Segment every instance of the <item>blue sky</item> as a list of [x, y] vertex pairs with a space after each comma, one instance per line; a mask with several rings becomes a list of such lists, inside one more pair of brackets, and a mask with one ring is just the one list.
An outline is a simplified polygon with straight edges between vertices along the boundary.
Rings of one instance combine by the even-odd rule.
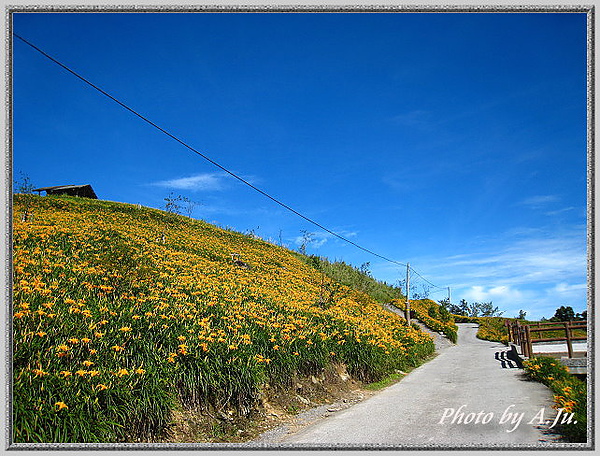
[[[491, 301], [512, 317], [523, 308], [531, 318], [551, 317], [558, 306], [569, 305], [579, 312], [586, 307], [586, 22], [584, 13], [438, 13], [343, 14], [131, 13], [15, 13], [14, 31], [214, 160], [300, 212], [368, 249], [411, 266], [437, 287], [430, 290], [432, 299], [443, 299], [451, 286], [453, 301]], [[374, 277], [392, 284], [404, 278], [406, 271], [334, 238], [266, 199], [107, 99], [17, 39], [13, 54], [14, 136], [13, 170], [27, 174], [35, 186], [90, 183], [101, 199], [161, 207], [170, 191], [199, 202], [193, 216], [241, 231], [254, 230], [259, 236], [298, 248], [302, 229], [316, 233], [308, 252], [358, 265], [368, 261]], [[411, 279], [420, 293], [425, 282], [415, 274]]]

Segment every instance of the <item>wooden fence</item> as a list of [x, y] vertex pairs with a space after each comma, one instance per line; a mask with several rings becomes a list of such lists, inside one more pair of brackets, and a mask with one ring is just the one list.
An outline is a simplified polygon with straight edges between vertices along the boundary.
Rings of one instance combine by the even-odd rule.
[[[505, 320], [504, 324], [507, 328], [509, 343], [513, 343], [520, 346], [522, 355], [528, 357], [533, 356], [533, 343], [542, 342], [565, 341], [569, 358], [573, 358], [573, 350], [572, 341], [587, 340], [587, 335], [583, 336], [574, 335], [572, 330], [579, 329], [587, 330], [587, 321], [546, 322], [523, 324], [516, 320]], [[559, 337], [541, 337], [543, 332], [549, 331], [563, 331], [565, 336]], [[538, 337], [533, 338], [536, 333]]]

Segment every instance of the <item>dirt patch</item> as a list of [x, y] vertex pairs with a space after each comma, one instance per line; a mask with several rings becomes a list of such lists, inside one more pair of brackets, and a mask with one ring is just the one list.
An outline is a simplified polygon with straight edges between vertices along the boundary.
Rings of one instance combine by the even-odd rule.
[[220, 411], [205, 409], [189, 410], [179, 409], [173, 411], [171, 424], [163, 437], [157, 441], [161, 443], [240, 443], [252, 441], [262, 443], [268, 443], [277, 440], [277, 435], [292, 432], [303, 426], [350, 406], [376, 393], [365, 389], [363, 384], [350, 376], [343, 365], [337, 364], [324, 369], [319, 375], [292, 378], [289, 388], [275, 388], [267, 384], [263, 387], [257, 407], [245, 416], [241, 416], [233, 409]]

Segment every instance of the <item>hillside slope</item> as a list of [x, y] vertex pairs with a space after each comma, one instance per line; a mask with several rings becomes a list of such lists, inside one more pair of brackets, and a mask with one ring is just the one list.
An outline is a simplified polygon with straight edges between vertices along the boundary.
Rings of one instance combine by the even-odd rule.
[[[217, 413], [253, 414], [265, 386], [285, 389], [296, 375], [317, 375], [333, 363], [342, 365], [358, 380], [375, 381], [395, 370], [414, 365], [434, 351], [430, 336], [403, 324], [403, 319], [386, 311], [367, 295], [340, 285], [326, 287], [336, 292], [323, 302], [323, 276], [289, 250], [193, 219], [139, 206], [76, 198], [15, 195], [13, 235], [14, 442], [112, 442], [156, 439], [164, 433], [176, 408], [196, 409]], [[31, 215], [23, 221], [26, 204]], [[233, 253], [242, 263], [232, 260]]]

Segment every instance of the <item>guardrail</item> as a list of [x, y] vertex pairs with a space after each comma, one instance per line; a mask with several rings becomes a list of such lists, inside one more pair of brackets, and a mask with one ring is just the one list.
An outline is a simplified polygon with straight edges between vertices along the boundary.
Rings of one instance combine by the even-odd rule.
[[[513, 343], [520, 346], [522, 355], [530, 358], [533, 354], [533, 342], [565, 341], [567, 345], [568, 358], [573, 358], [573, 350], [572, 341], [587, 340], [587, 336], [577, 336], [573, 334], [573, 330], [578, 329], [587, 329], [587, 321], [545, 322], [522, 324], [518, 321], [512, 320], [505, 320], [504, 323], [507, 328], [509, 343]], [[566, 334], [562, 337], [534, 338], [532, 334], [536, 333], [539, 337], [544, 332], [562, 330]]]

